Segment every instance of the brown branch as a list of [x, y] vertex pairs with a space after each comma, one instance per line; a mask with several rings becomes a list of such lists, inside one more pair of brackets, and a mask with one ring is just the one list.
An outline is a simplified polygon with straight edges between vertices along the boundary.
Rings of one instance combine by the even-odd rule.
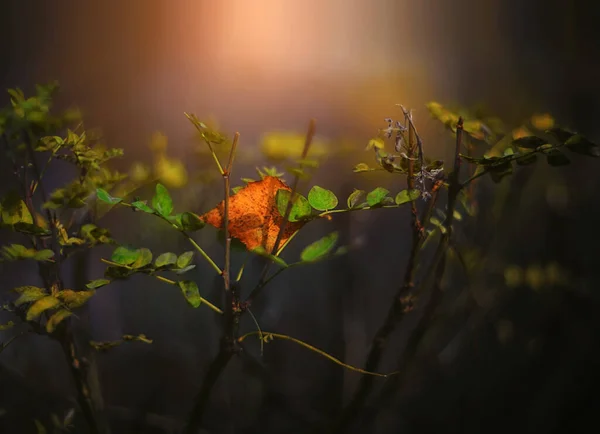
[[[440, 187], [441, 180], [435, 183], [432, 192], [432, 196], [424, 210], [420, 221], [414, 208], [411, 222], [413, 238], [411, 251], [407, 265], [403, 282], [396, 294], [384, 322], [377, 332], [372, 342], [365, 366], [365, 370], [370, 371], [377, 370], [389, 338], [399, 322], [413, 309], [415, 300], [414, 279], [418, 256], [424, 239], [422, 222], [428, 221], [435, 205]], [[431, 268], [435, 269], [434, 290], [425, 309], [426, 313], [422, 318], [422, 331], [418, 328], [411, 338], [419, 343], [424, 327], [429, 324], [429, 320], [436, 308], [440, 298], [437, 294], [441, 287], [441, 280], [445, 269], [447, 248], [450, 237], [456, 198], [461, 188], [459, 181], [460, 161], [460, 149], [462, 142], [462, 118], [458, 121], [454, 168], [449, 177], [450, 186], [448, 196], [447, 215], [444, 225], [446, 230], [441, 239]], [[348, 404], [343, 410], [341, 416], [336, 420], [332, 433], [340, 433], [345, 432], [365, 403], [373, 388], [374, 379], [370, 377], [362, 377], [356, 391]], [[409, 125], [409, 152], [413, 152], [411, 133], [416, 133], [409, 113], [403, 109]], [[409, 158], [409, 167], [407, 179], [410, 188], [414, 167]], [[400, 371], [400, 376], [405, 375]], [[406, 368], [402, 365], [400, 369]]]
[[232, 357], [239, 349], [236, 337], [240, 314], [238, 288], [237, 283], [231, 284], [230, 274], [231, 262], [231, 236], [228, 228], [229, 222], [230, 178], [234, 158], [240, 133], [235, 133], [226, 168], [222, 172], [224, 187], [224, 218], [225, 254], [225, 264], [222, 273], [224, 283], [225, 301], [223, 321], [223, 334], [220, 341], [219, 352], [209, 367], [203, 380], [200, 391], [195, 397], [192, 412], [184, 430], [184, 434], [195, 434], [201, 429], [206, 409], [214, 386]]
[[462, 145], [463, 125], [462, 117], [458, 119], [454, 168], [449, 177], [449, 188], [447, 210], [447, 215], [443, 224], [445, 229], [438, 244], [430, 270], [434, 270], [432, 289], [427, 303], [416, 327], [409, 337], [407, 345], [404, 350], [404, 354], [398, 367], [399, 374], [386, 383], [376, 403], [372, 413], [376, 412], [382, 405], [390, 400], [393, 395], [404, 383], [408, 374], [412, 360], [410, 356], [415, 355], [419, 345], [428, 328], [441, 301], [442, 295], [442, 282], [446, 266], [448, 249], [451, 248], [452, 225], [454, 218], [454, 211], [458, 194], [462, 187], [459, 179], [461, 164], [459, 152]]

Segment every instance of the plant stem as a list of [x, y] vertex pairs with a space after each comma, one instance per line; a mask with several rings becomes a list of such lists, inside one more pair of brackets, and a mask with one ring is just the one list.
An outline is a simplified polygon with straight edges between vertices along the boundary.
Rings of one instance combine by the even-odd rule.
[[229, 221], [230, 175], [240, 133], [235, 133], [226, 169], [221, 171], [224, 183], [224, 221], [225, 245], [225, 265], [221, 273], [223, 277], [225, 298], [223, 325], [223, 334], [221, 338], [219, 352], [211, 364], [203, 380], [201, 388], [195, 399], [191, 415], [184, 431], [185, 434], [196, 434], [202, 426], [203, 418], [214, 386], [231, 359], [239, 351], [236, 337], [241, 310], [239, 306], [238, 281], [231, 284], [230, 275], [231, 237], [228, 229]]
[[[71, 326], [69, 321], [65, 321], [63, 329], [63, 333], [59, 333], [59, 341], [69, 364], [70, 368], [77, 390], [77, 400], [81, 410], [86, 420], [91, 433], [94, 434], [100, 434], [99, 426], [96, 418], [95, 407], [90, 397], [90, 389], [85, 372], [81, 371], [81, 364], [77, 357], [76, 352], [75, 343], [72, 334]], [[40, 273], [45, 282], [46, 289], [50, 292], [53, 287], [58, 286], [57, 290], [62, 290], [64, 286], [60, 271], [61, 261], [61, 255], [58, 235], [55, 218], [51, 213], [49, 209], [44, 209], [52, 232], [52, 247], [55, 254], [55, 261], [50, 263], [47, 266], [40, 264]], [[32, 138], [30, 135], [26, 140], [26, 144], [35, 178], [38, 182], [39, 189], [43, 203], [47, 203], [47, 195], [41, 179], [42, 175], [37, 164], [36, 158], [32, 143]], [[35, 214], [32, 214], [35, 221]]]
[[[443, 224], [446, 230], [442, 233], [429, 271], [434, 270], [432, 291], [422, 314], [414, 330], [409, 337], [407, 345], [404, 351], [405, 355], [414, 355], [438, 307], [442, 297], [442, 290], [441, 286], [446, 266], [448, 250], [450, 246], [454, 216], [454, 211], [458, 194], [462, 188], [459, 178], [461, 165], [459, 151], [462, 144], [463, 126], [463, 119], [459, 118], [457, 126], [456, 151], [453, 171], [449, 176], [449, 189], [446, 219]], [[407, 376], [410, 362], [409, 357], [403, 356], [398, 369], [401, 374], [385, 385], [377, 402], [387, 402], [389, 398], [401, 385]]]
[[218, 379], [233, 355], [233, 352], [227, 350], [224, 346], [224, 340], [221, 340], [221, 346], [219, 352], [216, 357], [210, 365], [208, 370], [203, 379], [201, 389], [195, 398], [193, 410], [191, 415], [184, 430], [184, 434], [198, 434], [203, 422], [205, 412], [212, 390]]
[[[201, 303], [207, 305], [211, 309], [217, 313], [223, 314], [223, 311], [215, 305], [206, 299], [200, 296]], [[167, 283], [171, 285], [177, 286], [178, 285], [177, 281], [172, 280], [160, 275], [156, 274], [152, 274], [152, 276], [161, 281]], [[112, 261], [101, 258], [100, 261], [108, 265], [129, 269], [133, 269], [131, 267], [116, 263]]]
[[[268, 332], [254, 331], [245, 334], [237, 339], [240, 343], [249, 336], [258, 335], [264, 342], [275, 338], [284, 340], [288, 340], [298, 344], [308, 349], [349, 370], [371, 376], [374, 376], [386, 378], [398, 373], [394, 372], [387, 374], [383, 374], [375, 372], [371, 372], [347, 364], [320, 349], [313, 346], [303, 341], [287, 335]], [[261, 336], [265, 336], [262, 339]]]
[[[402, 285], [398, 290], [383, 323], [376, 333], [371, 345], [365, 365], [365, 370], [372, 371], [377, 369], [383, 355], [386, 346], [392, 333], [406, 314], [413, 310], [415, 301], [414, 282], [418, 256], [424, 239], [423, 234], [423, 224], [428, 221], [436, 203], [439, 189], [442, 181], [438, 180], [432, 189], [432, 196], [423, 210], [421, 218], [419, 219], [416, 202], [412, 202], [412, 216], [411, 220], [412, 236], [412, 245]], [[363, 407], [374, 386], [373, 377], [362, 377], [356, 390], [350, 401], [334, 424], [332, 432], [339, 433], [345, 432], [358, 413], [359, 409]], [[421, 140], [418, 136], [409, 112], [402, 107], [409, 128], [408, 153], [408, 165], [407, 184], [409, 189], [414, 189], [414, 163], [411, 157], [414, 153], [413, 134], [417, 137], [418, 151], [422, 152]], [[450, 212], [453, 214], [454, 203], [458, 191], [456, 191]], [[462, 119], [459, 124], [462, 131]], [[452, 175], [459, 172], [455, 169]]]
[[96, 421], [95, 408], [90, 395], [90, 389], [87, 383], [87, 377], [82, 368], [82, 363], [77, 357], [74, 343], [69, 329], [63, 328], [64, 333], [60, 340], [61, 346], [66, 358], [76, 386], [77, 394], [77, 401], [86, 420], [91, 434], [101, 434]]

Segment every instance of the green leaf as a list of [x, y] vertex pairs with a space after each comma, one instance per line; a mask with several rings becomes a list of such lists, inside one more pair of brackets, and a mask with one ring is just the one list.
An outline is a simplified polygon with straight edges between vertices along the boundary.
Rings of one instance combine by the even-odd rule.
[[180, 269], [173, 269], [172, 271], [177, 274], [180, 275], [185, 273], [195, 268], [197, 266], [193, 264], [189, 265], [188, 265]]
[[111, 281], [107, 279], [98, 279], [90, 282], [86, 284], [86, 288], [91, 289], [96, 289], [106, 285], [110, 284]]
[[74, 309], [78, 308], [82, 306], [95, 294], [96, 290], [78, 291], [67, 289], [58, 292], [56, 296], [66, 307], [70, 309]]
[[375, 206], [381, 204], [389, 193], [389, 190], [386, 189], [382, 187], [378, 187], [373, 190], [367, 194], [367, 202], [369, 206]]
[[109, 278], [113, 280], [118, 280], [125, 279], [135, 273], [135, 271], [128, 268], [119, 267], [115, 266], [110, 266], [106, 268], [104, 273], [105, 277]]
[[14, 288], [14, 291], [20, 294], [20, 297], [15, 301], [15, 305], [18, 306], [22, 305], [22, 304], [36, 301], [48, 295], [47, 294], [44, 289], [38, 287], [32, 286], [25, 286], [21, 287]]
[[132, 268], [137, 269], [144, 267], [150, 264], [151, 264], [153, 257], [152, 253], [149, 249], [145, 248], [142, 248], [138, 250], [139, 257], [137, 258], [135, 262], [130, 265]]
[[178, 285], [182, 291], [185, 298], [192, 307], [196, 308], [200, 306], [202, 301], [197, 284], [193, 281], [178, 281]]
[[160, 255], [156, 258], [155, 262], [155, 266], [158, 268], [174, 265], [177, 263], [177, 255], [173, 253], [169, 252]]
[[196, 214], [189, 212], [183, 212], [180, 219], [182, 230], [190, 232], [196, 231], [202, 229], [205, 225], [204, 221], [199, 218]]
[[364, 195], [365, 191], [357, 189], [354, 189], [354, 190], [349, 196], [347, 199], [347, 205], [349, 209], [350, 209], [354, 208], [361, 198]]
[[280, 266], [284, 268], [288, 268], [288, 264], [281, 258], [277, 256], [273, 255], [266, 251], [264, 247], [260, 246], [259, 246], [252, 250], [252, 253], [254, 253], [258, 255], [266, 258], [270, 260]]
[[[295, 222], [303, 219], [311, 215], [312, 209], [307, 199], [301, 195], [297, 194], [294, 200], [288, 220], [291, 222]], [[278, 189], [276, 196], [276, 203], [280, 215], [285, 216], [286, 209], [291, 195], [290, 191], [283, 189]]]
[[315, 209], [319, 211], [325, 211], [333, 209], [338, 205], [338, 199], [335, 194], [331, 191], [315, 185], [311, 189], [308, 194], [308, 201], [311, 206]]
[[121, 265], [125, 265], [127, 266], [136, 262], [141, 255], [140, 251], [138, 249], [130, 248], [123, 246], [118, 246], [113, 252], [111, 256], [111, 261]]
[[33, 257], [34, 260], [39, 261], [46, 261], [50, 259], [54, 256], [54, 252], [48, 249], [44, 249], [36, 252]]
[[527, 136], [523, 137], [513, 140], [512, 143], [513, 145], [518, 147], [530, 149], [534, 149], [547, 143], [545, 140], [536, 136]]
[[120, 203], [122, 200], [122, 198], [117, 198], [113, 197], [105, 190], [101, 188], [97, 188], [96, 191], [97, 197], [100, 201], [113, 205]]
[[567, 148], [573, 152], [588, 156], [595, 157], [600, 157], [600, 146], [597, 145], [589, 140], [581, 134], [574, 134], [565, 141]]
[[150, 214], [154, 214], [155, 211], [146, 204], [146, 201], [136, 201], [130, 204], [135, 208], [139, 210]]
[[5, 225], [15, 225], [19, 223], [33, 225], [33, 218], [25, 203], [15, 191], [9, 193], [5, 196], [0, 204], [1, 218], [0, 222]]
[[176, 264], [178, 268], [182, 269], [188, 266], [192, 262], [194, 253], [193, 251], [187, 251], [180, 255], [177, 259]]
[[106, 229], [100, 228], [93, 224], [86, 224], [81, 227], [80, 231], [81, 237], [85, 239], [92, 245], [113, 243], [113, 241], [110, 237], [110, 232]]
[[320, 259], [332, 251], [339, 237], [338, 231], [336, 231], [316, 241], [308, 246], [302, 251], [301, 256], [301, 260], [305, 262], [311, 262]]
[[27, 321], [31, 321], [36, 319], [45, 311], [53, 308], [59, 305], [60, 301], [56, 298], [52, 296], [46, 296], [33, 303], [27, 312], [26, 317]]
[[167, 189], [160, 183], [156, 185], [156, 193], [152, 200], [152, 205], [155, 210], [160, 214], [165, 217], [170, 215], [173, 210], [173, 205], [171, 197]]
[[399, 205], [416, 200], [420, 197], [421, 193], [419, 190], [415, 189], [412, 190], [404, 190], [398, 193], [395, 198], [395, 202], [398, 206]]
[[51, 316], [48, 320], [46, 324], [46, 331], [49, 333], [53, 333], [60, 322], [61, 323], [65, 319], [69, 317], [73, 314], [71, 311], [64, 309], [60, 309]]
[[16, 244], [12, 244], [9, 246], [3, 246], [2, 251], [3, 257], [8, 260], [18, 260], [33, 259], [39, 261], [46, 261], [53, 257], [54, 253], [48, 249], [41, 250], [39, 251], [33, 248], [26, 248], [25, 246]]

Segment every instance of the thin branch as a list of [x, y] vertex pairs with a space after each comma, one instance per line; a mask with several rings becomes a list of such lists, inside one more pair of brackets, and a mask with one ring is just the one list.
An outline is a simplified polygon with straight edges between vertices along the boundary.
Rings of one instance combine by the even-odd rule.
[[386, 378], [398, 373], [394, 372], [387, 374], [383, 374], [375, 372], [370, 372], [347, 364], [332, 356], [324, 351], [305, 342], [287, 335], [268, 332], [261, 332], [255, 331], [253, 332], [249, 332], [238, 338], [238, 342], [241, 342], [250, 336], [256, 335], [260, 336], [261, 334], [265, 337], [262, 339], [266, 342], [274, 338], [291, 341], [300, 345], [308, 349], [349, 370], [367, 375]]
[[[285, 214], [272, 250], [269, 254], [273, 254], [277, 251], [282, 238], [292, 209], [300, 178], [298, 174], [295, 175], [291, 190], [290, 199], [287, 204]], [[315, 132], [315, 119], [310, 119], [309, 126], [301, 158], [301, 160], [305, 160], [311, 145]], [[266, 263], [265, 270], [261, 276], [261, 280], [266, 277], [270, 263]]]
[[[224, 181], [224, 217], [225, 251], [225, 266], [221, 273], [224, 281], [225, 302], [223, 324], [224, 328], [220, 343], [219, 352], [211, 364], [203, 380], [201, 388], [194, 401], [194, 405], [189, 419], [185, 429], [185, 434], [196, 434], [201, 427], [203, 419], [213, 388], [221, 374], [228, 364], [233, 355], [238, 351], [236, 336], [241, 311], [239, 307], [238, 284], [237, 280], [232, 286], [230, 279], [231, 236], [228, 228], [229, 222], [230, 176], [240, 133], [235, 133], [229, 156], [228, 164], [225, 171], [218, 165]], [[218, 162], [211, 146], [211, 151]]]
[[[157, 274], [150, 274], [150, 275], [163, 282], [171, 285], [178, 286], [178, 282]], [[219, 308], [206, 299], [200, 296], [201, 303], [207, 305], [211, 309], [217, 313], [223, 314], [223, 311]], [[125, 268], [129, 270], [134, 270], [133, 268], [125, 265], [121, 264], [102, 258], [101, 257], [101, 262], [105, 263], [105, 264], [118, 267]]]
[[200, 133], [202, 138], [208, 146], [212, 156], [218, 168], [220, 174], [222, 175], [224, 174], [224, 170], [212, 146], [212, 143], [205, 137], [204, 132], [199, 120], [196, 116], [192, 114], [184, 113], [185, 115], [192, 123]]
[[[154, 215], [160, 218], [174, 228], [183, 235], [209, 264], [219, 275], [223, 275], [223, 271], [191, 236], [187, 232], [183, 230], [163, 216], [155, 212]], [[132, 208], [131, 204], [123, 202], [119, 202], [118, 206], [120, 205]]]

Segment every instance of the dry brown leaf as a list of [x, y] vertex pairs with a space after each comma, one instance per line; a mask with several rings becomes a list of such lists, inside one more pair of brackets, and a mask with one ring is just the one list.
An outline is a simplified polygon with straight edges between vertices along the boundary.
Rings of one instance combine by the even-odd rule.
[[[229, 199], [229, 231], [231, 236], [241, 241], [250, 251], [260, 246], [269, 252], [273, 249], [283, 218], [278, 211], [275, 198], [278, 190], [283, 189], [291, 192], [291, 188], [278, 178], [266, 175], [263, 180], [249, 183]], [[223, 224], [224, 200], [217, 206], [200, 217], [204, 222], [222, 230]], [[306, 222], [287, 222], [279, 247], [283, 245], [293, 234], [303, 226]]]

